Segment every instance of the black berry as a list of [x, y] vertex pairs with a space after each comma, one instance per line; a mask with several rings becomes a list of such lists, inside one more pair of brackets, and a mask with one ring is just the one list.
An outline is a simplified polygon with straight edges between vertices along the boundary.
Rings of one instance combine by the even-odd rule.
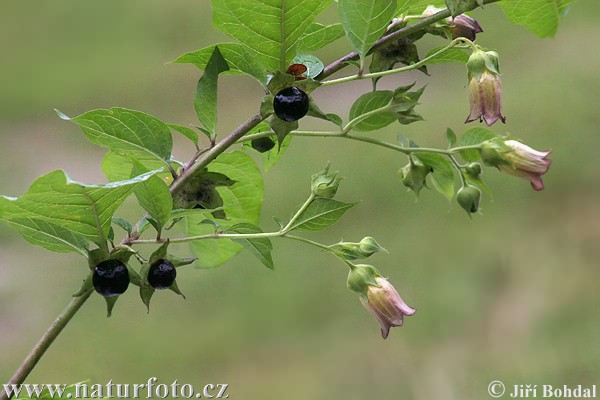
[[114, 259], [109, 259], [100, 263], [94, 268], [93, 275], [93, 286], [98, 293], [105, 297], [111, 297], [123, 294], [127, 289], [129, 285], [129, 274], [126, 266], [121, 261]]
[[169, 288], [174, 282], [176, 278], [176, 270], [173, 264], [169, 261], [164, 259], [160, 259], [152, 264], [149, 270], [148, 275], [148, 281], [153, 288], [160, 290]]
[[282, 90], [276, 94], [273, 105], [276, 116], [282, 120], [289, 122], [297, 121], [306, 115], [309, 109], [309, 96], [303, 91], [296, 87], [290, 87]]
[[255, 139], [251, 140], [251, 145], [253, 149], [257, 150], [258, 152], [262, 153], [266, 152], [270, 150], [275, 146], [275, 143], [271, 138], [267, 137], [263, 137]]

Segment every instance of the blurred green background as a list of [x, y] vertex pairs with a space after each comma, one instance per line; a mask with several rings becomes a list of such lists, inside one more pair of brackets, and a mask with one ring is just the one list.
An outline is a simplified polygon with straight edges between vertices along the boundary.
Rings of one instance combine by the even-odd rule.
[[[489, 382], [499, 379], [508, 384], [600, 384], [600, 290], [600, 190], [597, 164], [599, 113], [598, 1], [579, 1], [563, 21], [556, 40], [539, 39], [522, 28], [509, 25], [495, 5], [474, 13], [486, 31], [477, 40], [501, 53], [506, 124], [493, 126], [498, 133], [510, 132], [538, 150], [552, 148], [554, 164], [545, 178], [546, 191], [535, 193], [527, 182], [486, 169], [484, 178], [493, 189], [494, 199], [484, 198], [482, 214], [470, 220], [461, 209], [432, 191], [423, 191], [418, 201], [401, 186], [395, 172], [407, 162], [401, 154], [369, 145], [333, 139], [296, 138], [281, 163], [265, 174], [266, 188], [262, 227], [274, 228], [273, 215], [284, 216], [307, 196], [309, 177], [329, 161], [345, 177], [339, 199], [362, 202], [333, 227], [312, 237], [327, 243], [373, 235], [391, 252], [369, 260], [391, 279], [408, 304], [419, 310], [383, 342], [376, 322], [345, 287], [346, 268], [334, 258], [298, 243], [275, 241], [276, 272], [268, 271], [246, 252], [217, 270], [181, 270], [179, 284], [189, 300], [185, 301], [169, 292], [156, 295], [149, 316], [133, 289], [120, 300], [111, 319], [106, 319], [104, 300], [94, 295], [51, 348], [27, 381], [34, 383], [69, 383], [90, 379], [94, 382], [141, 383], [155, 375], [163, 383], [229, 383], [231, 399], [484, 399]], [[99, 167], [104, 151], [87, 142], [76, 126], [57, 119], [53, 107], [73, 116], [94, 108], [119, 106], [142, 110], [171, 123], [194, 124], [192, 97], [199, 71], [192, 66], [166, 64], [183, 53], [227, 39], [211, 27], [211, 11], [207, 1], [110, 0], [96, 1], [55, 0], [51, 2], [6, 1], [0, 16], [0, 193], [14, 196], [22, 194], [38, 175], [62, 167], [74, 178], [90, 183], [105, 182]], [[0, 380], [5, 383], [29, 350], [78, 288], [87, 271], [81, 259], [32, 247], [5, 225], [0, 225]], [[446, 126], [462, 134], [468, 106], [464, 65], [430, 66], [431, 79], [417, 73], [383, 79], [382, 88], [413, 82], [429, 83], [419, 110], [428, 121], [372, 133], [393, 141], [399, 131], [423, 145], [444, 146]], [[220, 132], [227, 133], [257, 110], [262, 91], [251, 78], [226, 76], [220, 83]], [[321, 90], [315, 95], [323, 110], [347, 115], [351, 102], [371, 85], [367, 81]], [[319, 53], [326, 62], [346, 53], [349, 47], [342, 41]], [[184, 160], [191, 152], [184, 141], [177, 140], [177, 157]], [[130, 202], [118, 214], [132, 219], [140, 211]], [[306, 119], [304, 128], [326, 126]], [[433, 38], [423, 43], [431, 47], [441, 43]], [[323, 20], [333, 20], [333, 9]]]

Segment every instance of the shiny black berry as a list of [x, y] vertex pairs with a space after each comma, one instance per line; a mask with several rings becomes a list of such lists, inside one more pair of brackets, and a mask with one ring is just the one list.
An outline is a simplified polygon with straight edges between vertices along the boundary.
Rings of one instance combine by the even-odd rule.
[[123, 294], [127, 289], [129, 285], [129, 274], [126, 266], [121, 261], [114, 259], [109, 259], [100, 263], [94, 268], [92, 281], [95, 289], [98, 293], [105, 297], [111, 297]]
[[306, 115], [309, 109], [309, 96], [303, 91], [296, 87], [290, 87], [282, 90], [276, 94], [273, 105], [276, 116], [282, 120], [289, 122], [297, 121]]
[[169, 261], [164, 259], [160, 259], [153, 263], [150, 268], [148, 274], [148, 281], [153, 288], [160, 290], [169, 288], [174, 282], [176, 278], [176, 270], [173, 264]]
[[251, 140], [251, 145], [253, 149], [257, 150], [258, 152], [263, 153], [268, 151], [272, 149], [275, 145], [275, 143], [271, 138], [267, 137], [263, 137], [255, 139]]

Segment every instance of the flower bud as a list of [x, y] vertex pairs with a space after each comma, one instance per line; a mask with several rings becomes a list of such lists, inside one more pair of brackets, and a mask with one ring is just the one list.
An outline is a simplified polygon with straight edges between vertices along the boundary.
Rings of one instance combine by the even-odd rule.
[[478, 211], [481, 194], [481, 191], [476, 187], [468, 184], [459, 189], [457, 196], [457, 201], [462, 208], [469, 214], [475, 213]]
[[477, 21], [473, 18], [465, 14], [460, 14], [454, 18], [451, 22], [452, 25], [448, 28], [452, 35], [452, 39], [463, 37], [473, 41], [476, 39], [476, 34], [483, 32], [482, 28]]
[[341, 179], [336, 177], [337, 173], [329, 174], [329, 164], [324, 170], [312, 176], [311, 184], [311, 188], [312, 192], [316, 197], [327, 198], [333, 198], [337, 192]]
[[359, 243], [343, 242], [338, 243], [332, 246], [331, 247], [335, 254], [346, 260], [354, 260], [367, 258], [377, 252], [388, 252], [376, 242], [374, 238], [370, 237], [364, 237]]
[[482, 170], [482, 166], [478, 163], [472, 162], [474, 163], [469, 163], [465, 168], [465, 172], [471, 177], [476, 178], [481, 174]]
[[369, 256], [375, 253], [380, 252], [387, 252], [387, 250], [380, 246], [376, 240], [372, 237], [365, 237], [359, 242], [359, 246], [360, 250], [364, 255]]
[[427, 175], [431, 172], [431, 168], [425, 165], [417, 160], [413, 160], [413, 161], [398, 171], [403, 185], [409, 188], [414, 191], [417, 196], [421, 189], [426, 185], [426, 181]]
[[479, 50], [474, 50], [467, 63], [469, 83], [468, 85], [470, 104], [470, 113], [465, 123], [471, 122], [477, 120], [484, 120], [489, 127], [500, 119], [504, 124], [505, 118], [502, 114], [501, 108], [502, 96], [501, 83], [499, 75], [498, 58], [497, 53], [492, 51], [486, 52]]

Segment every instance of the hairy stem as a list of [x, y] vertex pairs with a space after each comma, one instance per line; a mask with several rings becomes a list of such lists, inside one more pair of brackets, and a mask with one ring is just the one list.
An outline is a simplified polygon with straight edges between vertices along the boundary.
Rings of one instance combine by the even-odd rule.
[[[50, 346], [72, 318], [94, 291], [90, 290], [79, 297], [74, 297], [67, 306], [56, 319], [33, 348], [27, 357], [13, 376], [8, 383], [8, 385], [20, 385], [27, 377]], [[13, 394], [9, 395], [7, 392], [3, 391], [0, 395], [0, 400], [7, 400], [11, 398]]]

